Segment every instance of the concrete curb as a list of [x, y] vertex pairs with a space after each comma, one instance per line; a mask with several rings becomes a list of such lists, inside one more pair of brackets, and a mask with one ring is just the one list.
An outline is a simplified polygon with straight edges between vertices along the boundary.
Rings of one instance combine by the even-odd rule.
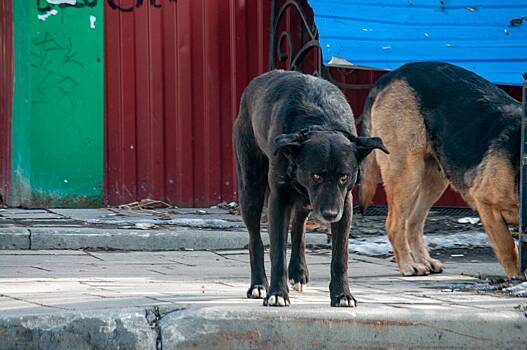
[[308, 309], [249, 307], [232, 306], [210, 307], [168, 315], [161, 320], [160, 324], [164, 350], [168, 349], [209, 348], [235, 350], [253, 348], [290, 349], [443, 349], [525, 349], [527, 345], [527, 317], [521, 312], [500, 312], [484, 311], [472, 314], [468, 319], [466, 313], [447, 313], [435, 311], [417, 312], [402, 311], [391, 314], [382, 309], [374, 310], [363, 308], [351, 309], [340, 309], [316, 306]]
[[496, 312], [488, 311], [476, 312], [467, 319], [467, 313], [444, 313], [433, 311], [408, 313], [404, 310], [390, 314], [381, 309], [373, 310], [360, 307], [356, 309], [339, 309], [314, 305], [308, 308], [265, 308], [261, 306], [233, 305], [170, 309], [161, 312], [156, 308], [118, 311], [60, 312], [49, 314], [0, 317], [0, 350], [9, 349], [47, 348], [52, 349], [179, 349], [319, 349], [436, 349], [440, 348], [457, 349], [523, 349], [527, 347], [527, 340], [524, 335], [527, 328], [527, 318], [520, 312]]
[[[17, 228], [5, 228], [0, 230], [0, 250], [13, 249], [31, 249], [38, 250], [71, 249], [116, 250], [139, 251], [163, 251], [184, 249], [203, 250], [242, 249], [246, 248], [248, 244], [248, 233], [244, 231], [229, 231], [194, 229], [182, 227], [178, 227], [171, 230], [162, 229], [154, 230], [115, 229], [65, 227], [34, 228], [27, 229]], [[307, 233], [306, 238], [306, 244], [323, 245], [328, 244], [327, 236], [323, 234], [315, 234]], [[267, 234], [263, 232], [262, 237], [264, 244], [269, 245], [269, 239]]]
[[30, 249], [30, 233], [28, 229], [22, 228], [4, 228], [0, 230], [0, 250], [11, 250]]
[[97, 311], [70, 313], [57, 313], [38, 315], [22, 315], [18, 317], [13, 316], [9, 317], [0, 316], [0, 350], [47, 349], [156, 349], [156, 344], [159, 333], [154, 324], [149, 324], [145, 310]]

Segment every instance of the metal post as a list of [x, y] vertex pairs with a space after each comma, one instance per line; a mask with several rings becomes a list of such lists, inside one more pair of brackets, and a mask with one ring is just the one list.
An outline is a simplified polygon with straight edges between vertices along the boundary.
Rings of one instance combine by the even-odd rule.
[[521, 148], [520, 171], [520, 214], [519, 237], [520, 268], [521, 273], [527, 270], [527, 107], [527, 73], [523, 73], [524, 82], [522, 92], [522, 105], [523, 109], [521, 125]]
[[275, 32], [276, 18], [278, 5], [277, 0], [272, 0], [271, 7], [271, 18], [270, 37], [269, 46], [270, 44], [269, 53], [269, 70], [272, 70], [276, 68], [275, 61], [276, 53]]

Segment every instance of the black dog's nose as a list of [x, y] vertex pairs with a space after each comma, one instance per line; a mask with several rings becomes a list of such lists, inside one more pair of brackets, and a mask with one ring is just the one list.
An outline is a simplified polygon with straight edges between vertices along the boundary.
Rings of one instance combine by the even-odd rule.
[[338, 211], [331, 209], [325, 209], [327, 210], [323, 210], [321, 214], [325, 221], [332, 222], [338, 217]]

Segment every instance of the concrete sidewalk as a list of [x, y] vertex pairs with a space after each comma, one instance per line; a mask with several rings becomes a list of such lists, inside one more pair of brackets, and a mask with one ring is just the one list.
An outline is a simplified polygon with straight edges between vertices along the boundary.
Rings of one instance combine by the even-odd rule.
[[0, 349], [103, 349], [237, 349], [260, 348], [287, 349], [499, 349], [527, 349], [527, 315], [525, 309], [527, 298], [514, 298], [503, 294], [475, 293], [484, 282], [472, 276], [483, 274], [498, 275], [503, 271], [492, 257], [476, 263], [454, 258], [447, 261], [445, 274], [423, 277], [402, 278], [396, 270], [395, 264], [386, 259], [352, 255], [350, 263], [351, 289], [359, 304], [356, 309], [329, 308], [329, 281], [330, 253], [324, 250], [309, 253], [307, 257], [311, 281], [304, 293], [291, 292], [291, 308], [264, 308], [260, 300], [249, 300], [244, 297], [249, 281], [249, 260], [246, 250], [218, 251], [134, 252], [108, 252], [24, 250], [0, 250]]
[[[185, 209], [128, 210], [111, 208], [105, 209], [41, 209], [33, 210], [10, 208], [0, 210], [0, 249], [28, 249], [32, 250], [53, 249], [125, 250], [149, 251], [225, 249], [244, 249], [248, 243], [248, 236], [240, 216], [231, 214], [229, 210], [217, 208]], [[307, 233], [305, 242], [310, 245], [328, 245], [328, 236], [323, 233]], [[263, 234], [264, 244], [268, 244], [268, 236]]]

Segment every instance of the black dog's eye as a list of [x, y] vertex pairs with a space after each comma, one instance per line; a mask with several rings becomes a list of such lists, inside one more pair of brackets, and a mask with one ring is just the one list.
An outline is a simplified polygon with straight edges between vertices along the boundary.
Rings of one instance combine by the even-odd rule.
[[322, 177], [318, 174], [312, 174], [312, 179], [316, 182], [317, 182], [321, 181]]
[[349, 177], [348, 175], [342, 175], [339, 179], [340, 183], [343, 184], [347, 182]]

